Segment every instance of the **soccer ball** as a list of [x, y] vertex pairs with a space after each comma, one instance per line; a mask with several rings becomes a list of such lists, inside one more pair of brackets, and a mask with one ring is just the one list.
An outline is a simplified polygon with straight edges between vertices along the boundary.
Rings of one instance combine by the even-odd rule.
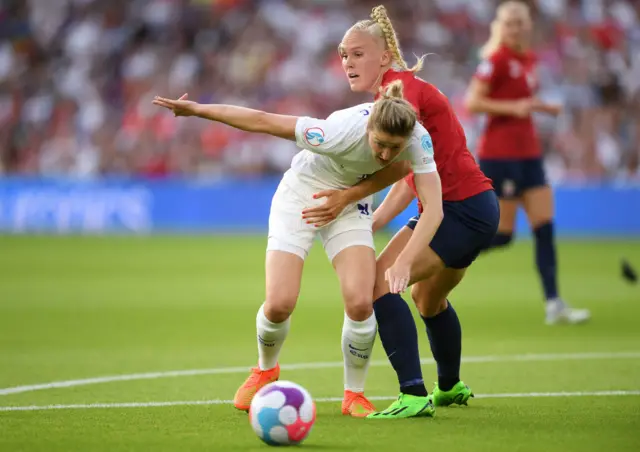
[[257, 392], [253, 398], [250, 406], [249, 417], [251, 425], [258, 437], [271, 446], [294, 445], [301, 443], [308, 435], [315, 421], [316, 415], [315, 404], [310, 394], [303, 387], [288, 381], [277, 381], [267, 385]]

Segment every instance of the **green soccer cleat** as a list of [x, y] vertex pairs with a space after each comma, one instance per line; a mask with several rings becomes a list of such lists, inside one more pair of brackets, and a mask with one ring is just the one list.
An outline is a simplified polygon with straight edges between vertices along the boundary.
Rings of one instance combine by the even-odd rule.
[[474, 397], [474, 395], [470, 388], [461, 381], [459, 381], [455, 386], [448, 391], [444, 391], [440, 390], [436, 382], [433, 392], [429, 397], [435, 406], [449, 406], [453, 404], [463, 405], [467, 405], [467, 402], [470, 397]]
[[421, 397], [404, 394], [400, 394], [397, 400], [390, 405], [386, 410], [380, 412], [372, 413], [367, 416], [367, 419], [395, 419], [417, 417], [431, 417], [435, 416], [435, 408], [429, 397]]

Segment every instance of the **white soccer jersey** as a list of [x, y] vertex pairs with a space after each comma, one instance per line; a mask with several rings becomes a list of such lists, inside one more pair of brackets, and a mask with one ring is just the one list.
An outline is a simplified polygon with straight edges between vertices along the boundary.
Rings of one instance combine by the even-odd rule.
[[[325, 120], [303, 117], [298, 119], [295, 132], [297, 144], [303, 149], [293, 159], [291, 168], [301, 180], [317, 187], [343, 189], [353, 186], [363, 179], [385, 167], [375, 159], [367, 137], [367, 123], [374, 103], [366, 103], [354, 107], [334, 112]], [[428, 173], [436, 171], [431, 137], [425, 128], [417, 122], [412, 136], [406, 148], [393, 161], [410, 160], [414, 173]]]

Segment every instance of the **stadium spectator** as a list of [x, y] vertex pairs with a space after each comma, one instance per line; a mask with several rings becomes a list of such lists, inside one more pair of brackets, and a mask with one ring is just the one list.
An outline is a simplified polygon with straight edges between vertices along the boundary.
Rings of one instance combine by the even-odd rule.
[[[189, 93], [191, 98], [207, 102], [242, 103], [267, 110], [321, 116], [364, 100], [344, 85], [336, 50], [344, 29], [380, 2], [363, 0], [114, 0], [107, 2], [92, 0], [8, 0], [0, 5], [0, 173], [91, 178], [112, 174], [129, 174], [155, 178], [186, 175], [212, 178], [233, 173], [256, 175], [284, 172], [296, 150], [295, 145], [266, 137], [243, 136], [226, 127], [195, 121], [174, 121], [151, 107], [151, 93]], [[640, 46], [640, 3], [632, 0], [530, 0], [537, 16], [536, 48], [540, 49], [542, 97], [565, 103], [566, 111], [558, 120], [538, 117], [550, 181], [640, 180]], [[483, 121], [465, 113], [462, 106], [465, 87], [477, 64], [477, 49], [484, 43], [497, 0], [396, 0], [388, 5], [399, 23], [397, 27], [407, 53], [432, 53], [421, 76], [436, 84], [451, 99], [464, 123], [472, 150]]]

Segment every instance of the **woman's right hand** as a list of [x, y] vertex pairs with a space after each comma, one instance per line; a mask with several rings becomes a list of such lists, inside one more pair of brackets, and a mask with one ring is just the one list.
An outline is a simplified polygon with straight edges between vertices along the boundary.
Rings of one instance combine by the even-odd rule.
[[327, 198], [324, 203], [315, 207], [304, 209], [302, 212], [302, 218], [309, 224], [313, 224], [317, 227], [325, 226], [336, 219], [340, 214], [350, 203], [346, 190], [338, 190], [330, 189], [319, 192], [314, 195], [314, 199]]
[[531, 115], [534, 107], [535, 101], [533, 98], [526, 98], [515, 101], [514, 108], [513, 112], [515, 117], [521, 118], [525, 118]]

